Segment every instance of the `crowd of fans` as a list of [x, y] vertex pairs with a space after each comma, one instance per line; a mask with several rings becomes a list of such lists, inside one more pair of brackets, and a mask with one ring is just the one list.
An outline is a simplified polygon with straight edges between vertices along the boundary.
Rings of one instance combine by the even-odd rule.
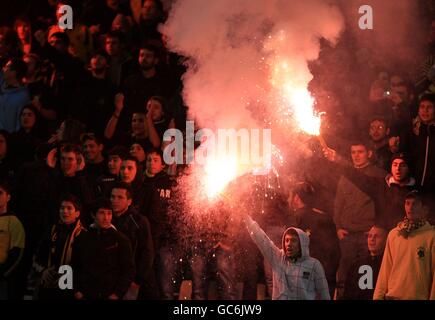
[[[18, 12], [13, 18], [5, 16], [0, 29], [0, 256], [0, 299], [21, 299], [30, 295], [37, 299], [175, 299], [183, 279], [192, 280], [192, 299], [210, 299], [209, 280], [216, 280], [218, 297], [225, 299], [257, 299], [257, 283], [265, 282], [267, 296], [276, 299], [301, 299], [316, 298], [355, 299], [435, 299], [435, 231], [433, 226], [435, 187], [435, 19], [430, 26], [427, 57], [416, 79], [379, 69], [367, 91], [360, 112], [349, 112], [333, 90], [317, 87], [314, 93], [320, 105], [329, 106], [322, 133], [329, 147], [323, 147], [312, 140], [310, 157], [301, 156], [297, 178], [302, 181], [279, 191], [258, 206], [252, 204], [252, 215], [260, 224], [245, 216], [249, 234], [240, 222], [222, 218], [228, 210], [217, 205], [209, 214], [208, 225], [184, 225], [182, 201], [175, 201], [183, 191], [177, 188], [178, 177], [187, 170], [185, 166], [166, 166], [163, 159], [163, 133], [170, 128], [184, 129], [186, 117], [182, 96], [183, 58], [165, 49], [165, 40], [156, 27], [165, 20], [166, 8], [159, 0], [125, 1], [120, 0], [72, 1], [17, 1]], [[59, 29], [57, 9], [66, 3], [74, 9], [74, 29]], [[74, 290], [61, 290], [58, 285], [60, 265], [71, 265], [74, 271]], [[372, 266], [374, 284], [363, 289], [360, 285], [361, 265]], [[299, 266], [289, 274], [277, 253], [282, 247], [289, 261]], [[317, 273], [293, 276], [294, 272], [307, 267], [309, 261]], [[299, 250], [292, 251], [286, 236], [298, 238]], [[303, 281], [319, 276], [311, 285], [323, 288], [315, 288]], [[181, 236], [177, 228], [182, 225], [185, 231]], [[213, 222], [213, 213], [221, 218]], [[250, 233], [258, 247], [259, 251], [249, 237]], [[247, 199], [255, 199], [255, 191]]]

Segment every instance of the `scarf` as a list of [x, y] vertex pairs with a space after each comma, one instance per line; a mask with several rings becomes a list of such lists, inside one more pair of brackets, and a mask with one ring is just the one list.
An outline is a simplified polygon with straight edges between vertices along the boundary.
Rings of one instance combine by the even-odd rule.
[[425, 219], [414, 220], [410, 220], [406, 217], [398, 226], [399, 230], [399, 234], [405, 238], [405, 239], [414, 231], [420, 228], [427, 223]]

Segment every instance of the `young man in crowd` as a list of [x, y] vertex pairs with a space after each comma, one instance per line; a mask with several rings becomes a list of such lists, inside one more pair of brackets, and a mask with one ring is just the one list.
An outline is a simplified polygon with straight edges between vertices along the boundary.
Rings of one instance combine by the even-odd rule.
[[37, 271], [41, 272], [41, 281], [38, 292], [37, 298], [43, 300], [56, 300], [73, 299], [73, 294], [72, 290], [61, 290], [58, 285], [59, 274], [58, 272], [60, 265], [70, 265], [73, 245], [76, 239], [81, 233], [86, 231], [80, 221], [81, 204], [79, 199], [75, 196], [71, 194], [65, 194], [60, 198], [59, 217], [59, 221], [55, 224], [51, 226], [50, 230], [46, 234], [40, 244], [34, 260], [34, 266]]
[[[343, 300], [372, 300], [383, 256], [388, 232], [384, 228], [375, 225], [370, 230], [367, 237], [368, 255], [360, 258], [350, 267], [346, 279]], [[371, 268], [370, 269], [366, 269], [365, 265]], [[362, 278], [367, 275], [366, 279]]]
[[51, 170], [50, 191], [50, 205], [48, 221], [49, 221], [49, 225], [54, 224], [58, 218], [58, 207], [59, 200], [62, 194], [69, 193], [73, 194], [80, 199], [83, 207], [81, 213], [83, 225], [87, 226], [91, 222], [91, 218], [88, 212], [89, 207], [94, 199], [94, 191], [85, 177], [82, 172], [84, 165], [84, 159], [82, 154], [80, 148], [72, 144], [66, 144], [60, 148], [60, 171], [56, 166], [54, 151], [47, 158], [47, 162], [53, 169]]
[[[407, 194], [416, 187], [415, 179], [411, 176], [410, 169], [408, 165], [409, 159], [405, 153], [396, 153], [391, 157], [390, 172], [384, 177], [371, 177], [366, 175], [361, 172], [344, 167], [340, 168], [344, 177], [350, 181], [368, 196], [373, 201], [376, 211], [375, 223], [389, 231], [395, 227], [403, 218], [405, 214], [403, 206], [403, 202]], [[337, 161], [334, 155], [330, 156], [336, 152], [330, 149], [325, 154], [330, 161]]]
[[[122, 160], [119, 176], [119, 180], [131, 186], [132, 190], [133, 198], [133, 202], [135, 206], [139, 207], [143, 198], [144, 194], [142, 182], [143, 182], [142, 166], [141, 166], [136, 158], [130, 155], [126, 155]], [[140, 212], [143, 213], [143, 211]]]
[[123, 160], [128, 154], [129, 152], [127, 148], [122, 146], [115, 146], [108, 152], [107, 159], [107, 167], [105, 171], [97, 180], [97, 190], [96, 194], [102, 197], [109, 197], [111, 190], [113, 184], [120, 180], [119, 176], [121, 169], [121, 165]]
[[269, 262], [273, 271], [273, 300], [330, 300], [329, 288], [323, 268], [320, 262], [316, 259], [311, 257], [309, 253], [309, 245], [310, 239], [308, 235], [300, 229], [294, 228], [289, 228], [283, 233], [282, 240], [282, 249], [278, 248], [267, 236], [255, 221], [249, 215], [245, 215], [245, 224], [253, 240], [257, 245], [264, 256]]
[[310, 238], [310, 256], [319, 260], [324, 269], [331, 297], [334, 295], [336, 283], [336, 274], [340, 259], [340, 248], [335, 225], [332, 219], [329, 215], [315, 207], [315, 202], [316, 194], [314, 189], [309, 183], [301, 182], [294, 186], [292, 193], [289, 199], [291, 209], [294, 210], [293, 214], [295, 222], [294, 226], [304, 231]]
[[390, 129], [387, 122], [386, 118], [379, 117], [375, 117], [370, 121], [369, 133], [370, 141], [373, 152], [373, 164], [380, 168], [389, 171], [389, 165], [392, 154], [389, 147], [389, 137]]
[[148, 218], [152, 227], [152, 233], [156, 255], [156, 270], [162, 296], [163, 299], [173, 299], [175, 291], [174, 287], [177, 271], [177, 262], [179, 258], [178, 246], [176, 234], [176, 226], [177, 220], [176, 213], [171, 211], [170, 202], [174, 196], [173, 192], [174, 184], [164, 170], [165, 166], [161, 150], [157, 149], [152, 149], [147, 152], [145, 178], [143, 184], [142, 203], [140, 207], [141, 213], [145, 214]]
[[130, 242], [126, 236], [116, 230], [112, 223], [112, 207], [110, 201], [103, 199], [96, 201], [93, 211], [94, 223], [89, 227], [89, 231], [81, 234], [74, 243], [72, 250], [72, 257], [71, 266], [74, 271], [74, 298], [78, 300], [118, 300], [122, 299], [130, 287], [134, 279], [135, 270], [133, 254], [132, 253]]
[[89, 183], [95, 187], [97, 178], [105, 172], [106, 168], [106, 164], [105, 159], [103, 153], [104, 145], [101, 140], [95, 134], [91, 133], [86, 133], [81, 138], [82, 146], [86, 164], [84, 168], [83, 172], [88, 179]]
[[151, 45], [145, 44], [141, 46], [139, 51], [138, 62], [141, 71], [126, 78], [122, 88], [122, 92], [125, 97], [125, 106], [123, 111], [120, 116], [118, 127], [119, 130], [127, 130], [133, 112], [140, 111], [144, 112], [144, 107], [151, 96], [162, 96], [166, 98], [170, 97], [172, 89], [168, 85], [168, 81], [162, 72], [156, 67], [159, 61], [158, 56], [158, 49]]
[[412, 168], [418, 185], [431, 193], [435, 194], [435, 94], [428, 94], [421, 97], [419, 102], [418, 115], [412, 122], [412, 129], [402, 131], [402, 133], [398, 141], [400, 150], [408, 154], [410, 158], [410, 167]]
[[408, 194], [404, 204], [406, 213], [406, 217], [397, 227], [390, 231], [387, 238], [387, 242], [374, 294], [373, 299], [378, 300], [435, 300], [435, 283], [434, 279], [435, 269], [435, 230], [433, 226], [427, 222], [428, 213], [433, 209], [430, 195], [415, 191]]
[[4, 182], [0, 182], [0, 300], [15, 300], [22, 299], [24, 293], [20, 291], [21, 286], [19, 286], [20, 280], [18, 277], [21, 276], [20, 269], [20, 262], [22, 258], [25, 246], [25, 231], [20, 221], [13, 213], [8, 210], [8, 203], [11, 198], [11, 194], [9, 186]]
[[[365, 233], [375, 224], [375, 204], [368, 194], [347, 177], [343, 175], [339, 178], [334, 205], [334, 212], [333, 217], [337, 230], [337, 235], [339, 239], [341, 255], [337, 277], [337, 298], [339, 299], [343, 292], [346, 277], [349, 267], [358, 256], [363, 256], [366, 252], [366, 237]], [[383, 178], [386, 176], [386, 172], [374, 166], [370, 162], [372, 156], [372, 152], [365, 141], [357, 141], [350, 144], [350, 149], [353, 167], [351, 171], [355, 171], [360, 174], [372, 177]]]
[[127, 183], [118, 182], [112, 186], [110, 199], [114, 216], [113, 223], [119, 232], [121, 232], [129, 238], [135, 260], [136, 272], [134, 279], [124, 298], [128, 300], [145, 299], [159, 299], [157, 284], [155, 280], [153, 264], [154, 260], [154, 250], [150, 225], [147, 218], [139, 213], [133, 204], [132, 193], [131, 187]]

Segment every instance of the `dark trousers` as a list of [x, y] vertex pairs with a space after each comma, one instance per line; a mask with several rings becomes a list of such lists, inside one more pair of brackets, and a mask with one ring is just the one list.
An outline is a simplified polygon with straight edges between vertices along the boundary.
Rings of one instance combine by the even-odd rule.
[[191, 259], [192, 279], [192, 299], [197, 300], [204, 300], [208, 298], [208, 288], [210, 271], [208, 267], [212, 267], [212, 273], [216, 276], [219, 298], [226, 300], [233, 300], [237, 298], [236, 283], [236, 263], [234, 255], [232, 252], [228, 252], [222, 249], [217, 249], [208, 254], [204, 251], [194, 253]]

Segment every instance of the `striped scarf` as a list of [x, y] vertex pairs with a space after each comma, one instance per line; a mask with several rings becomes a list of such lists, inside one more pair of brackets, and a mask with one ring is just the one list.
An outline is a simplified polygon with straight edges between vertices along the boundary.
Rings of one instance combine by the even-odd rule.
[[[81, 220], [78, 220], [73, 230], [65, 242], [60, 262], [60, 265], [67, 265], [70, 263], [71, 259], [72, 252], [72, 248], [75, 238], [84, 230], [85, 230], [80, 221]], [[52, 227], [51, 234], [51, 238], [52, 244], [56, 241], [58, 232], [57, 224]], [[52, 265], [52, 256], [51, 252], [52, 248], [51, 246], [48, 259], [48, 263], [47, 267], [50, 268]]]

